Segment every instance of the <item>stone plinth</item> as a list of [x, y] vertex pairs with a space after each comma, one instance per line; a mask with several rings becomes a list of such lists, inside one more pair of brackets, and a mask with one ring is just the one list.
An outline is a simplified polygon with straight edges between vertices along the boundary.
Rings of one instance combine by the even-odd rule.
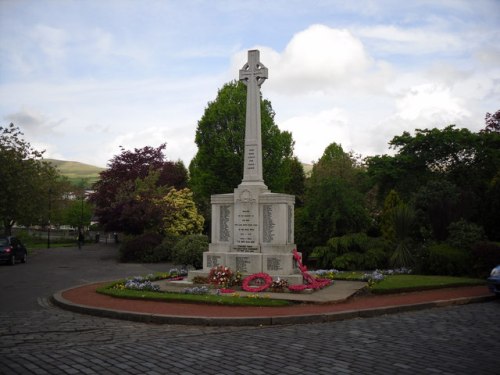
[[294, 262], [292, 252], [295, 247], [294, 240], [294, 207], [295, 197], [291, 195], [271, 193], [266, 188], [241, 185], [231, 194], [212, 195], [211, 199], [212, 209], [212, 240], [209, 246], [209, 251], [203, 254], [203, 271], [190, 272], [189, 278], [199, 275], [206, 276], [211, 268], [221, 265], [226, 266], [245, 275], [262, 272], [267, 273], [275, 278], [280, 277], [288, 280], [290, 284], [302, 283], [302, 277]]

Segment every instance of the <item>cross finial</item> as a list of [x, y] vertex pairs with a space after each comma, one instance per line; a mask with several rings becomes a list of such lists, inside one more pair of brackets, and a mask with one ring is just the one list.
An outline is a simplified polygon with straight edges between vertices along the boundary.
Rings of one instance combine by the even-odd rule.
[[239, 72], [239, 78], [243, 83], [247, 85], [251, 80], [255, 80], [259, 88], [268, 76], [268, 70], [260, 61], [260, 54], [259, 50], [249, 50], [248, 53], [248, 61]]

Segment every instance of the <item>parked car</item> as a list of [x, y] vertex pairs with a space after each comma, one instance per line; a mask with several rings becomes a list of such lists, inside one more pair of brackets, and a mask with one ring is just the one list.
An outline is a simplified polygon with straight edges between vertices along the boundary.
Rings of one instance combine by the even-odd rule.
[[490, 276], [487, 280], [488, 286], [491, 292], [495, 293], [497, 295], [496, 296], [500, 297], [500, 265], [498, 265], [491, 271]]
[[18, 238], [10, 236], [6, 237], [0, 237], [0, 262], [7, 262], [13, 266], [17, 261], [21, 261], [23, 263], [27, 263], [27, 250], [25, 246], [21, 242]]

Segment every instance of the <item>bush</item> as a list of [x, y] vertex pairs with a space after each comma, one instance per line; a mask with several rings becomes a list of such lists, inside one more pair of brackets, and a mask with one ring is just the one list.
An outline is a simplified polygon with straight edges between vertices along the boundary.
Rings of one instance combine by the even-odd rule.
[[367, 250], [370, 239], [365, 233], [354, 233], [339, 237], [335, 237], [328, 240], [327, 245], [330, 251], [333, 255], [333, 257], [337, 257], [347, 253], [354, 252], [362, 253]]
[[360, 268], [362, 270], [368, 270], [383, 269], [387, 268], [388, 264], [388, 258], [387, 254], [383, 249], [379, 248], [374, 248], [369, 250], [364, 254], [363, 258], [363, 262]]
[[161, 244], [162, 240], [162, 236], [158, 234], [154, 233], [146, 233], [141, 235], [133, 237], [124, 241], [120, 247], [120, 261], [125, 262], [150, 262], [153, 254], [156, 247]]
[[172, 259], [172, 255], [173, 249], [179, 240], [179, 236], [177, 236], [167, 233], [160, 244], [154, 248], [150, 254], [151, 262], [170, 262]]
[[480, 242], [473, 246], [473, 254], [476, 261], [474, 267], [476, 271], [476, 275], [482, 277], [488, 276], [492, 268], [500, 264], [500, 244], [493, 242]]
[[354, 252], [349, 252], [338, 257], [334, 260], [332, 264], [333, 268], [340, 270], [345, 270], [350, 271], [357, 270], [361, 269], [361, 265], [363, 264], [364, 259], [364, 255], [360, 253]]
[[333, 253], [328, 246], [316, 246], [313, 250], [309, 257], [309, 261], [315, 261], [315, 267], [322, 269], [329, 269], [334, 259]]
[[427, 264], [423, 265], [423, 271], [426, 273], [437, 275], [462, 276], [471, 274], [473, 270], [471, 266], [471, 257], [469, 251], [464, 249], [456, 248], [444, 243], [431, 245], [428, 250], [428, 256], [426, 262]]
[[447, 239], [447, 243], [454, 247], [468, 250], [472, 249], [473, 245], [485, 239], [484, 231], [482, 227], [464, 220], [460, 220], [449, 225], [448, 229], [449, 235]]
[[314, 249], [312, 256], [317, 259], [317, 267], [327, 269], [332, 267], [343, 270], [351, 270], [385, 268], [388, 262], [387, 247], [387, 242], [382, 238], [369, 237], [364, 233], [356, 233], [332, 238], [327, 242], [327, 246], [319, 246]]
[[172, 254], [172, 259], [174, 263], [179, 264], [186, 266], [191, 265], [195, 268], [198, 269], [202, 268], [203, 264], [203, 252], [208, 251], [208, 245], [209, 243], [207, 235], [187, 235], [177, 242], [173, 249]]

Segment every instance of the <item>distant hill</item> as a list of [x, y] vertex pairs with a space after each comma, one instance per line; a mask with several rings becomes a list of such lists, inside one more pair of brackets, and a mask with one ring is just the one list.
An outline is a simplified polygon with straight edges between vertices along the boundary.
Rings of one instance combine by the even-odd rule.
[[52, 159], [44, 159], [44, 161], [51, 163], [62, 175], [68, 178], [71, 182], [76, 184], [83, 180], [87, 182], [88, 188], [93, 183], [97, 181], [99, 177], [99, 173], [106, 169], [78, 162], [72, 161], [68, 161]]
[[302, 164], [305, 174], [306, 177], [310, 177], [312, 172], [313, 166], [314, 165], [310, 164], [302, 163]]
[[[106, 169], [99, 167], [74, 161], [68, 161], [53, 159], [44, 159], [44, 161], [48, 162], [58, 169], [61, 174], [69, 179], [72, 183], [77, 184], [82, 180], [87, 181], [88, 188], [90, 185], [97, 181], [99, 177], [99, 173]], [[310, 177], [312, 170], [313, 165], [311, 164], [302, 163], [306, 177]]]

